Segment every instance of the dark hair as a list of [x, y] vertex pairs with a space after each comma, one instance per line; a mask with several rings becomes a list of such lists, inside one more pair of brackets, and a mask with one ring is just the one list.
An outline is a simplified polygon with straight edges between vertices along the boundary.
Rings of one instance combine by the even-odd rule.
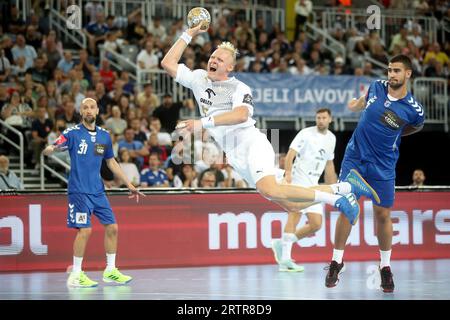
[[402, 63], [407, 70], [412, 70], [412, 63], [409, 57], [405, 55], [401, 54], [395, 56], [390, 59], [389, 63], [394, 63], [398, 62]]
[[317, 110], [316, 113], [316, 114], [326, 112], [331, 116], [331, 110], [328, 108], [321, 108]]

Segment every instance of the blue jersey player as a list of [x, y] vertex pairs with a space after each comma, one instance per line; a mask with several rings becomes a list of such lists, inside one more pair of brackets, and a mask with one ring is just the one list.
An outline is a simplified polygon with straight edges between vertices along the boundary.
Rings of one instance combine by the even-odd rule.
[[71, 160], [71, 167], [68, 186], [68, 216], [67, 221], [68, 227], [78, 229], [74, 244], [73, 269], [67, 281], [68, 287], [96, 287], [98, 283], [88, 278], [81, 268], [86, 246], [91, 233], [91, 215], [95, 215], [105, 227], [105, 247], [107, 259], [107, 266], [103, 273], [103, 281], [124, 284], [130, 282], [132, 278], [121, 273], [115, 266], [115, 259], [117, 247], [118, 226], [105, 193], [104, 186], [100, 174], [102, 159], [106, 160], [108, 166], [114, 174], [124, 181], [134, 197], [139, 201], [139, 195], [143, 195], [130, 183], [114, 158], [111, 139], [108, 131], [94, 124], [99, 111], [96, 100], [88, 97], [82, 101], [80, 112], [83, 119], [81, 123], [64, 131], [54, 144], [46, 147], [43, 154], [48, 155], [56, 151], [68, 149]]
[[[424, 123], [424, 110], [407, 89], [407, 83], [411, 76], [412, 68], [410, 59], [403, 55], [397, 55], [390, 60], [388, 67], [388, 81], [378, 80], [371, 84], [366, 95], [351, 101], [348, 106], [352, 111], [362, 111], [360, 120], [346, 148], [339, 179], [343, 182], [336, 186], [344, 192], [354, 180], [364, 178], [376, 192], [379, 197], [371, 198], [375, 201], [374, 212], [381, 259], [380, 263], [381, 289], [385, 292], [394, 292], [394, 283], [390, 265], [391, 248], [393, 232], [390, 212], [394, 202], [395, 192], [395, 169], [399, 154], [399, 147], [402, 136], [410, 135], [421, 130]], [[326, 287], [333, 287], [337, 284], [339, 275], [342, 271], [344, 264], [342, 260], [346, 242], [352, 227], [341, 215], [337, 220], [333, 256], [326, 278]]]

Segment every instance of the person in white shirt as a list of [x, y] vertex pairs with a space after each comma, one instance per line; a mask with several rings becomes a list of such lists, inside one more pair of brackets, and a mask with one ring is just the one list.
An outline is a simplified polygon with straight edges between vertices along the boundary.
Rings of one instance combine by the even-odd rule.
[[137, 62], [138, 68], [143, 69], [141, 70], [156, 69], [158, 68], [158, 58], [156, 54], [154, 53], [153, 48], [153, 42], [150, 40], [145, 43], [145, 49], [141, 50], [137, 57]]
[[[205, 128], [225, 153], [230, 164], [243, 179], [247, 181], [250, 187], [255, 187], [260, 194], [266, 198], [277, 203], [289, 211], [299, 210], [318, 202], [324, 202], [334, 206], [343, 212], [351, 224], [355, 224], [359, 215], [359, 206], [353, 193], [361, 194], [364, 190], [356, 184], [341, 183], [338, 190], [337, 185], [329, 186], [323, 185], [310, 188], [284, 184], [278, 184], [275, 177], [275, 153], [265, 134], [261, 133], [255, 126], [255, 121], [252, 117], [254, 108], [251, 89], [244, 83], [233, 77], [229, 77], [229, 73], [233, 71], [236, 61], [237, 51], [231, 43], [227, 42], [220, 44], [210, 57], [207, 64], [207, 70], [197, 69], [192, 71], [183, 64], [178, 63], [186, 47], [196, 35], [207, 30], [201, 30], [202, 22], [195, 27], [186, 30], [168, 51], [161, 62], [162, 66], [175, 81], [192, 90], [200, 109], [201, 119], [191, 119], [179, 122], [178, 129], [183, 133], [201, 134], [201, 129]], [[361, 183], [369, 190], [367, 183]], [[337, 195], [339, 190], [345, 196]]]
[[[336, 142], [336, 136], [328, 129], [332, 119], [330, 110], [326, 108], [321, 108], [316, 111], [316, 126], [303, 128], [296, 136], [291, 143], [286, 157], [285, 166], [285, 170], [279, 170], [277, 177], [279, 182], [283, 180], [285, 183], [307, 187], [318, 185], [320, 178], [323, 172], [326, 185], [336, 183], [337, 178], [333, 161]], [[272, 247], [275, 258], [279, 265], [279, 271], [300, 272], [305, 269], [301, 266], [297, 265], [291, 258], [292, 244], [305, 237], [312, 235], [321, 228], [324, 212], [324, 207], [322, 203], [318, 203], [299, 211], [292, 211], [288, 213], [288, 219], [281, 239], [277, 239], [272, 242]], [[301, 214], [306, 214], [308, 219], [308, 224], [296, 229], [296, 227], [300, 220]]]

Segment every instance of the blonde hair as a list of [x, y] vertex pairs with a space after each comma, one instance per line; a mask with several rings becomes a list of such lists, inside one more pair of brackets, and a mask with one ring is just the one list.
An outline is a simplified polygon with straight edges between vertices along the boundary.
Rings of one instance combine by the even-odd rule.
[[235, 48], [233, 44], [230, 42], [223, 42], [216, 48], [221, 49], [223, 49], [229, 51], [232, 55], [234, 64], [235, 62], [236, 64], [236, 58], [239, 53], [237, 48]]

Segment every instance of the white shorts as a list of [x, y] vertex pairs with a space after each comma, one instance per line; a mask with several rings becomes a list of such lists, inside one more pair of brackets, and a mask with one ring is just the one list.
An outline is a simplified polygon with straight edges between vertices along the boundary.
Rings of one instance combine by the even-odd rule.
[[265, 135], [256, 129], [257, 130], [248, 130], [249, 136], [239, 144], [239, 146], [226, 153], [227, 158], [230, 164], [239, 175], [248, 183], [249, 187], [256, 187], [256, 183], [262, 178], [269, 175], [275, 175], [275, 153], [272, 146]]
[[[312, 213], [319, 214], [323, 216], [324, 216], [324, 204], [322, 203], [318, 203], [313, 205], [312, 205], [304, 209], [300, 210], [300, 213]], [[313, 185], [309, 180], [300, 178], [295, 175], [293, 175], [291, 184], [293, 185], [305, 187], [310, 187], [318, 184]], [[285, 170], [278, 168], [276, 168], [276, 175], [275, 173], [277, 183], [281, 183], [283, 182]]]

